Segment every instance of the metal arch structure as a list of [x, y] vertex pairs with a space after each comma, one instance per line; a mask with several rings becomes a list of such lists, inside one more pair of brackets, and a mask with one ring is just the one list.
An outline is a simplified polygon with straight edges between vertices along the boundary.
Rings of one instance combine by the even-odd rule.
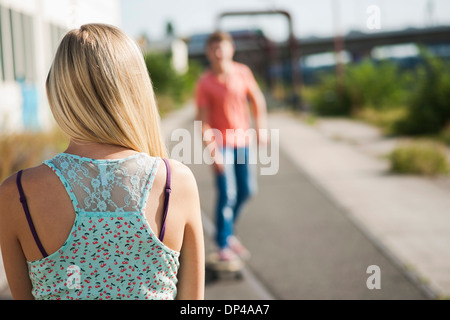
[[291, 77], [293, 94], [292, 101], [294, 108], [302, 108], [301, 90], [302, 84], [300, 65], [298, 58], [300, 57], [299, 52], [299, 42], [294, 33], [293, 20], [289, 12], [282, 10], [275, 9], [273, 10], [267, 10], [245, 11], [229, 11], [220, 13], [217, 17], [216, 22], [216, 30], [220, 30], [220, 23], [223, 18], [231, 16], [244, 16], [267, 15], [280, 15], [286, 18], [288, 23], [289, 37], [288, 41], [289, 43], [289, 54], [291, 69]]

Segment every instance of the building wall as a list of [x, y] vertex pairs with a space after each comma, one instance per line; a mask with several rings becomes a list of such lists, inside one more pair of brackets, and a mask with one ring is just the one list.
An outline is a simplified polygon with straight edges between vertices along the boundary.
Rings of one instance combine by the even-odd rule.
[[45, 93], [45, 80], [55, 52], [62, 36], [69, 30], [85, 23], [99, 22], [112, 24], [120, 27], [120, 0], [0, 0], [0, 133], [27, 130], [44, 130], [50, 128], [52, 121]]

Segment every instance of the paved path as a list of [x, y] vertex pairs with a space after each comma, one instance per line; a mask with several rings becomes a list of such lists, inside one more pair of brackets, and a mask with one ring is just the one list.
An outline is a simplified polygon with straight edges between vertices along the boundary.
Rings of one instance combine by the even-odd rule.
[[[316, 179], [317, 171], [309, 172], [299, 159], [310, 160], [322, 174], [336, 169], [334, 182], [340, 174], [343, 187], [347, 178], [356, 182], [358, 166], [352, 170], [350, 163], [360, 159], [363, 173], [370, 174], [369, 167], [357, 154], [344, 154], [333, 149], [327, 154], [323, 153], [313, 160], [310, 148], [320, 148], [326, 145], [330, 146], [341, 143], [325, 137], [320, 133], [285, 114], [272, 114], [270, 118], [270, 128], [281, 128], [279, 170], [275, 176], [259, 176], [259, 193], [246, 208], [238, 227], [239, 236], [254, 255], [246, 270], [247, 276], [240, 282], [229, 280], [217, 282], [207, 279], [206, 293], [208, 299], [426, 299], [434, 297], [434, 293], [418, 279], [416, 273], [407, 270], [397, 256], [373, 235], [371, 229], [356, 220], [338, 198], [320, 181]], [[208, 251], [215, 249], [211, 238], [215, 192], [210, 168], [203, 164], [191, 164], [191, 168], [196, 176], [206, 223], [205, 230]], [[368, 289], [366, 283], [368, 277], [367, 268], [372, 265], [379, 266], [381, 275], [381, 289]], [[192, 132], [192, 117], [187, 108], [184, 112], [184, 124], [179, 123], [177, 128], [184, 127]], [[376, 170], [386, 170], [385, 165], [376, 160]], [[339, 168], [339, 163], [349, 164], [347, 168]], [[325, 163], [327, 159], [335, 165]], [[361, 195], [355, 194], [362, 202]], [[351, 156], [343, 160], [342, 156]]]

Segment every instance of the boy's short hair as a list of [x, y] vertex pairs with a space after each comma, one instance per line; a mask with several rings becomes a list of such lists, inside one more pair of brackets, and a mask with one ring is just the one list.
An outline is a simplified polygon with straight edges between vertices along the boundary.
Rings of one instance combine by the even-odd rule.
[[207, 48], [213, 43], [215, 42], [228, 41], [232, 43], [233, 45], [233, 40], [232, 36], [228, 33], [223, 31], [216, 31], [210, 35], [207, 40], [206, 45]]

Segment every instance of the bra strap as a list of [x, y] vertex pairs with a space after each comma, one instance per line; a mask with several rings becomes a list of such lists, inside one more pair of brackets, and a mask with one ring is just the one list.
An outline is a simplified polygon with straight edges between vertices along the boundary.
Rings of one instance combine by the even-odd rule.
[[162, 159], [164, 162], [166, 166], [167, 170], [165, 193], [164, 208], [162, 225], [159, 237], [159, 239], [162, 243], [165, 234], [166, 220], [168, 209], [169, 200], [171, 192], [171, 174], [170, 167], [169, 163], [167, 159]]
[[20, 201], [22, 204], [26, 217], [29, 227], [32, 233], [34, 239], [40, 251], [44, 258], [48, 256], [48, 255], [44, 248], [43, 247], [41, 242], [38, 236], [31, 217], [26, 199], [24, 192], [22, 187], [21, 178], [23, 171], [24, 170], [21, 170], [17, 173], [16, 182], [20, 196]]

